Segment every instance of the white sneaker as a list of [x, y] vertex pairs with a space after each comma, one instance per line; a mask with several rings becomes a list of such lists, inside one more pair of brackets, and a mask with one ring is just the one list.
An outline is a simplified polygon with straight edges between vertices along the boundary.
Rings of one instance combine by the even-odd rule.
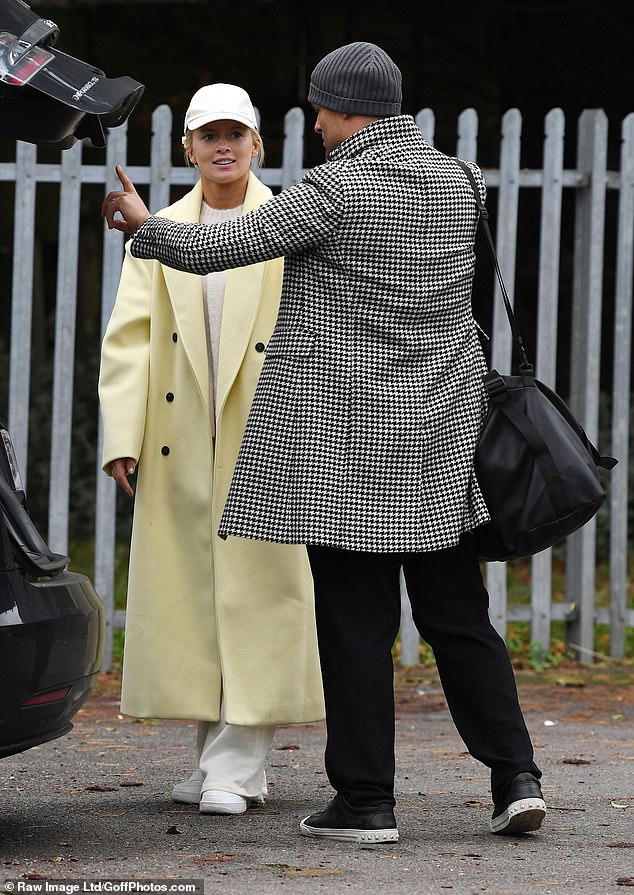
[[[175, 802], [189, 804], [199, 804], [201, 800], [201, 796], [202, 786], [204, 778], [202, 772], [198, 770], [193, 773], [188, 779], [173, 786], [172, 791], [172, 800]], [[268, 789], [266, 779], [266, 775], [264, 774], [263, 790], [261, 795], [247, 798], [248, 805], [259, 806], [263, 805], [268, 794]]]
[[172, 799], [174, 802], [190, 804], [199, 804], [201, 797], [201, 792], [203, 780], [203, 774], [199, 771], [195, 771], [188, 779], [173, 786], [172, 791]]
[[221, 790], [208, 790], [201, 793], [199, 809], [200, 813], [209, 814], [241, 814], [247, 811], [247, 799], [239, 795]]

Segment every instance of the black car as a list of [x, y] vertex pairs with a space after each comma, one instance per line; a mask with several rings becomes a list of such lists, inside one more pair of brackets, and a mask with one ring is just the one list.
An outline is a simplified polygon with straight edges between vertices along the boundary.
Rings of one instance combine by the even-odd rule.
[[71, 720], [88, 696], [102, 660], [105, 632], [105, 609], [87, 577], [68, 570], [69, 557], [53, 553], [42, 538], [28, 515], [25, 494], [9, 433], [0, 423], [0, 757], [11, 755], [66, 734], [72, 727]]

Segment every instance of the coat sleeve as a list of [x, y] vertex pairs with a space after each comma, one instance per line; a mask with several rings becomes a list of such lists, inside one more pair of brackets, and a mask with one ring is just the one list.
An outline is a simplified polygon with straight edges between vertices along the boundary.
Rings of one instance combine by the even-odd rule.
[[128, 242], [115, 304], [102, 343], [99, 383], [99, 397], [104, 429], [104, 441], [102, 464], [105, 469], [112, 460], [123, 457], [139, 459], [144, 435], [149, 374], [151, 285], [153, 264], [130, 257]]
[[320, 244], [330, 238], [339, 226], [343, 215], [345, 189], [339, 165], [331, 164], [312, 169], [300, 183], [271, 198], [260, 207], [237, 219], [213, 226], [169, 221], [161, 217], [152, 216], [142, 225], [132, 242], [131, 252], [136, 258], [155, 259], [169, 267], [201, 275], [214, 271], [234, 268], [303, 252]]

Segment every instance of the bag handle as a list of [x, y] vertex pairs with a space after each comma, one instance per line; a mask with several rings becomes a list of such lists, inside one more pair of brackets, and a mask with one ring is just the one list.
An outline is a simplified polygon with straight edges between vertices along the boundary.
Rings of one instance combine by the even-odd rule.
[[489, 215], [487, 208], [483, 202], [480, 190], [469, 165], [461, 159], [455, 159], [466, 175], [474, 192], [479, 218], [482, 224], [496, 273], [514, 341], [518, 354], [521, 359], [520, 368], [532, 367], [527, 356], [524, 344], [504, 282], [488, 221]]

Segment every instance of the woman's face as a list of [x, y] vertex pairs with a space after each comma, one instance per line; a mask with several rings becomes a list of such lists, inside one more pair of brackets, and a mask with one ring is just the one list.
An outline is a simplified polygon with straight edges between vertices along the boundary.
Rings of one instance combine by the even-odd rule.
[[218, 185], [227, 184], [234, 184], [241, 179], [248, 177], [251, 161], [258, 154], [250, 129], [239, 122], [228, 120], [219, 120], [204, 125], [191, 132], [191, 145], [188, 153], [192, 163], [197, 165], [202, 178]]

